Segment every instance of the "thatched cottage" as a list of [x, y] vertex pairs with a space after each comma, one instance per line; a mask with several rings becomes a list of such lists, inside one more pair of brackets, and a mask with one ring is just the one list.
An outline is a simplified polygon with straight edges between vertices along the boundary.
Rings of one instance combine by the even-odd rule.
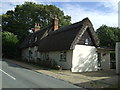
[[99, 48], [98, 49], [99, 44], [99, 40], [94, 30], [93, 26], [91, 22], [88, 18], [86, 18], [81, 21], [61, 28], [58, 28], [58, 20], [56, 16], [55, 16], [53, 20], [53, 23], [49, 25], [42, 29], [41, 30], [39, 24], [35, 24], [35, 26], [34, 33], [30, 34], [24, 41], [21, 45], [22, 53], [22, 57], [23, 59], [27, 59], [30, 63], [30, 61], [38, 63], [38, 57], [40, 61], [41, 60], [47, 60], [51, 59], [53, 60], [64, 69], [69, 69], [73, 72], [79, 72], [92, 71], [96, 71], [100, 68], [105, 69], [109, 69], [110, 67], [110, 55], [108, 50], [103, 50]]

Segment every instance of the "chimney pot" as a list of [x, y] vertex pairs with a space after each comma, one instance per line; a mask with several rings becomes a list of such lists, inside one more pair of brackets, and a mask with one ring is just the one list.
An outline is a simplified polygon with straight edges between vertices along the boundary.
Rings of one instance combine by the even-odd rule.
[[38, 31], [39, 29], [40, 31], [40, 27], [38, 23], [35, 23], [34, 32]]
[[55, 32], [58, 28], [58, 20], [57, 15], [54, 15], [54, 19], [53, 26], [54, 24], [53, 28]]

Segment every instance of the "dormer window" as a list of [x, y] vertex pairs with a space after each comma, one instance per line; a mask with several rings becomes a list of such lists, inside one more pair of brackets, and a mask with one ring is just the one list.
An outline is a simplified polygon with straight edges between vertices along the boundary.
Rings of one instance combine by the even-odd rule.
[[85, 38], [85, 45], [88, 45], [89, 43], [88, 37], [86, 40]]
[[35, 37], [35, 43], [37, 41], [37, 37]]

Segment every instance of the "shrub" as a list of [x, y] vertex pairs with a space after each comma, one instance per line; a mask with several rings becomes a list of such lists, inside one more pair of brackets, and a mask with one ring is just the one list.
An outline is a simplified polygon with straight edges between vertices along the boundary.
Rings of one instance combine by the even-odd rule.
[[19, 41], [17, 37], [17, 36], [10, 32], [5, 31], [3, 32], [2, 33], [2, 47], [3, 57], [7, 57], [12, 58], [18, 57], [20, 54], [20, 53], [19, 50], [20, 52], [18, 45], [19, 45]]
[[55, 60], [48, 58], [50, 59], [45, 59], [43, 60], [39, 58], [37, 58], [37, 61], [38, 65], [45, 67], [54, 69], [58, 69], [58, 67], [56, 66], [58, 66], [56, 62], [55, 61]]

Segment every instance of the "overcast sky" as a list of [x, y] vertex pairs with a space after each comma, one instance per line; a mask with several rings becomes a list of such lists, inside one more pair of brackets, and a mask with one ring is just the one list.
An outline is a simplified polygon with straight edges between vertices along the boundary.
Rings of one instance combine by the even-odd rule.
[[108, 2], [104, 2], [106, 1], [104, 0], [101, 0], [101, 3], [100, 0], [74, 0], [75, 1], [71, 0], [0, 0], [1, 4], [0, 6], [0, 10], [2, 10], [2, 12], [0, 12], [0, 15], [6, 13], [6, 11], [10, 10], [14, 10], [14, 9], [18, 4], [22, 4], [26, 1], [30, 1], [34, 2], [38, 4], [42, 4], [40, 3], [47, 5], [45, 4], [49, 5], [51, 4], [56, 6], [60, 8], [65, 14], [66, 15], [70, 15], [71, 17], [71, 21], [72, 23], [77, 22], [82, 20], [83, 18], [88, 17], [91, 21], [92, 22], [95, 29], [95, 30], [100, 27], [100, 26], [104, 24], [104, 25], [116, 27], [118, 26], [118, 1], [116, 0], [106, 0]]

